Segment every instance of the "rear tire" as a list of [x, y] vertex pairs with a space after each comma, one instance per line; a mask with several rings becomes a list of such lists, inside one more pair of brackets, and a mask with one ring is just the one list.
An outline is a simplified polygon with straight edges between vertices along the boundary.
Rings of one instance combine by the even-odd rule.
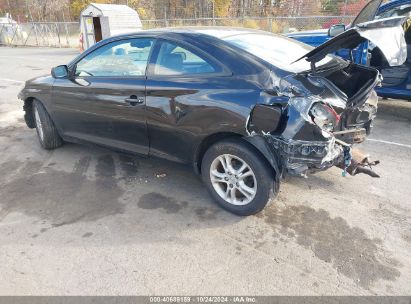
[[41, 102], [37, 100], [33, 100], [33, 114], [37, 132], [38, 137], [40, 143], [44, 149], [55, 149], [59, 147], [64, 143], [60, 136], [50, 116]]
[[211, 195], [220, 206], [230, 212], [242, 216], [247, 216], [257, 213], [263, 209], [269, 201], [270, 197], [278, 187], [274, 178], [273, 173], [269, 164], [259, 153], [256, 149], [248, 144], [237, 139], [228, 139], [217, 143], [210, 147], [206, 152], [202, 161], [202, 177]]

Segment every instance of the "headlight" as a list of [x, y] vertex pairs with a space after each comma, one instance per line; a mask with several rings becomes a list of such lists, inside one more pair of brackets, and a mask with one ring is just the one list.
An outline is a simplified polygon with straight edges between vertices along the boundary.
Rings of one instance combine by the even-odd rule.
[[319, 102], [316, 102], [312, 107], [310, 111], [310, 116], [311, 114], [312, 119], [318, 126], [324, 130], [328, 131], [332, 131], [337, 125], [340, 119], [340, 117], [333, 108], [323, 103]]

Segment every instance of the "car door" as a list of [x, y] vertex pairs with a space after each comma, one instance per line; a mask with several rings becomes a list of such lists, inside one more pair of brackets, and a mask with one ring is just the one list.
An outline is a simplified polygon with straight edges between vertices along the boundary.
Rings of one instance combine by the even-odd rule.
[[142, 37], [116, 40], [103, 45], [86, 55], [71, 66], [71, 76], [63, 79], [56, 79], [52, 89], [53, 109], [53, 116], [64, 137], [73, 138], [144, 154], [148, 153], [148, 141], [145, 110], [145, 100], [146, 70], [150, 52], [154, 42], [154, 38]]
[[388, 94], [404, 92], [408, 97], [410, 93], [406, 91], [411, 89], [411, 17], [411, 0], [402, 0], [400, 1], [393, 1], [381, 6], [376, 18], [377, 19], [389, 18], [402, 16], [407, 18], [403, 26], [406, 44], [407, 44], [407, 61], [401, 66], [391, 68], [381, 63], [381, 54], [380, 50], [375, 48], [370, 51], [372, 55], [370, 64], [376, 67], [381, 71], [383, 78], [382, 87], [375, 89], [384, 96], [387, 90]]
[[[382, 1], [383, 0], [372, 0], [366, 4], [350, 25], [340, 24], [333, 25], [327, 30], [320, 30], [297, 32], [287, 34], [288, 37], [292, 38], [315, 47], [317, 47], [343, 32], [347, 29], [361, 23], [373, 20]], [[368, 56], [368, 43], [366, 42], [354, 50], [353, 50], [352, 54], [356, 63], [367, 64]], [[347, 50], [340, 50], [335, 54], [347, 59], [351, 59], [351, 53]]]
[[[407, 16], [410, 12], [410, 8], [411, 0], [406, 0], [392, 1], [381, 6], [382, 0], [372, 0], [363, 8], [350, 25], [349, 28], [371, 21], [375, 19], [382, 19], [392, 17]], [[369, 64], [369, 43], [365, 42], [353, 51], [353, 58], [355, 62], [363, 65]], [[351, 56], [347, 50], [340, 50], [337, 54], [344, 58], [348, 58]], [[331, 27], [329, 33], [332, 32]]]
[[[147, 76], [147, 120], [150, 143], [150, 155], [156, 155], [176, 161], [190, 162], [193, 150], [200, 138], [206, 135], [211, 130], [224, 127], [214, 122], [216, 121], [229, 123], [230, 118], [228, 109], [232, 112], [236, 110], [236, 104], [225, 101], [231, 97], [235, 101], [234, 94], [238, 101], [238, 94], [239, 90], [238, 83], [233, 81], [231, 73], [215, 60], [202, 51], [181, 41], [158, 39], [151, 58]], [[221, 103], [216, 103], [216, 95], [220, 97]], [[227, 106], [227, 113], [222, 109]], [[243, 98], [249, 98], [246, 93]], [[238, 107], [240, 112], [244, 108]], [[249, 89], [244, 84], [245, 90]]]
[[[364, 7], [349, 26], [349, 28], [355, 27], [356, 25], [374, 20], [378, 10], [383, 0], [372, 0], [364, 6]], [[369, 42], [365, 42], [352, 51], [352, 59], [354, 59], [354, 62], [365, 65], [368, 63], [368, 48]], [[351, 54], [346, 50], [341, 50], [336, 54], [344, 58], [350, 58]]]

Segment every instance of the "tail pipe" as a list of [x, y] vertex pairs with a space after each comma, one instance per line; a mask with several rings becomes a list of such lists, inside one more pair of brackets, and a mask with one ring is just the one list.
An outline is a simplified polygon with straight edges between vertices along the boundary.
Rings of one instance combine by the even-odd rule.
[[369, 176], [379, 178], [380, 176], [374, 171], [373, 171], [372, 167], [377, 165], [381, 162], [379, 161], [372, 161], [372, 163], [369, 159], [369, 155], [364, 153], [358, 149], [357, 148], [353, 148], [352, 150], [351, 148], [351, 162], [349, 166], [345, 168], [345, 163], [343, 162], [337, 165], [340, 168], [344, 169], [351, 175], [356, 175], [360, 173], [363, 173], [369, 175]]

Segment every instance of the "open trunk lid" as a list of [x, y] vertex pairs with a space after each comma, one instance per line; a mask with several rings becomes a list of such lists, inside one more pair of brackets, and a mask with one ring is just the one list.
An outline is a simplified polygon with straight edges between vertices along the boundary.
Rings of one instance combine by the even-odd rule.
[[358, 24], [337, 36], [327, 41], [295, 61], [298, 61], [304, 58], [311, 63], [313, 69], [315, 69], [315, 63], [320, 61], [328, 55], [333, 53], [341, 49], [346, 49], [353, 50], [360, 44], [368, 40], [370, 41], [379, 48], [386, 58], [390, 66], [395, 66], [402, 65], [405, 61], [407, 57], [407, 47], [404, 36], [402, 25], [406, 18], [404, 17], [392, 17]]

